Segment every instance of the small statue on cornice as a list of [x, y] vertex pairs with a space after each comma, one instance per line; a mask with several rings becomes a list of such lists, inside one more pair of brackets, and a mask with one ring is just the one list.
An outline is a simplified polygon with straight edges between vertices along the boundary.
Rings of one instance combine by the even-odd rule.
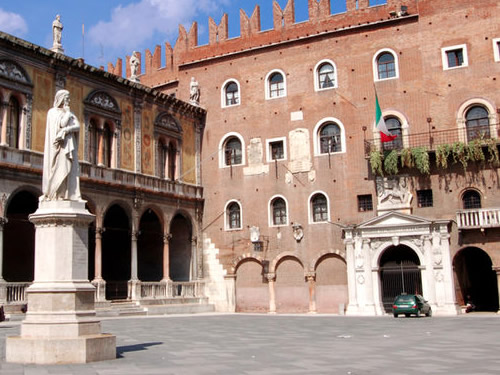
[[133, 51], [132, 55], [129, 61], [131, 76], [130, 75], [130, 80], [134, 82], [140, 82], [139, 77], [138, 79], [139, 67], [140, 63], [137, 52]]
[[194, 77], [191, 78], [190, 87], [190, 102], [191, 104], [199, 106], [200, 100], [200, 90], [198, 82], [196, 81]]
[[62, 42], [61, 44], [63, 26], [60, 20], [60, 15], [56, 15], [56, 17], [52, 24], [53, 38], [53, 45], [51, 49], [53, 51], [57, 53], [64, 53], [64, 49], [62, 47]]

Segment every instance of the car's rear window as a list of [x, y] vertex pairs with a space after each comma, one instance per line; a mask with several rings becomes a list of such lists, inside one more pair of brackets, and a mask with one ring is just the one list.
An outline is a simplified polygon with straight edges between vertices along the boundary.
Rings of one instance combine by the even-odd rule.
[[416, 297], [408, 295], [406, 296], [399, 296], [396, 298], [396, 302], [401, 303], [403, 303], [414, 302], [415, 298]]

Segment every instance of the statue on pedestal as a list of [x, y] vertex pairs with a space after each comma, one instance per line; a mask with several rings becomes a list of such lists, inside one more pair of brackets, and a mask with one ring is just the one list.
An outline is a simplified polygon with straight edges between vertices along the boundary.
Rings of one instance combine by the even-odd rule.
[[135, 82], [139, 82], [139, 80], [137, 76], [139, 68], [140, 62], [136, 51], [133, 51], [132, 55], [129, 61], [131, 74], [130, 79], [130, 80]]
[[60, 20], [60, 15], [56, 15], [56, 19], [54, 20], [52, 25], [53, 39], [53, 45], [51, 49], [53, 51], [59, 53], [63, 53], [64, 51], [61, 43], [63, 26]]
[[200, 91], [198, 82], [196, 81], [194, 77], [191, 78], [190, 87], [190, 103], [195, 105], [199, 105], [200, 97]]
[[46, 132], [44, 154], [42, 194], [41, 200], [81, 200], [79, 181], [78, 140], [78, 134], [80, 130], [80, 124], [77, 118], [70, 110], [70, 93], [66, 90], [60, 90], [55, 94], [54, 106], [47, 112]]

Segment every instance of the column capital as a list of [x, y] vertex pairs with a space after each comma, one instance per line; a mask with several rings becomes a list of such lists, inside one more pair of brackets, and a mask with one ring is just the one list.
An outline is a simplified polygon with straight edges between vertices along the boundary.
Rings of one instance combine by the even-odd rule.
[[305, 275], [306, 280], [309, 282], [315, 281], [316, 276], [316, 272], [312, 271], [310, 272], [306, 272]]
[[492, 266], [492, 270], [496, 272], [497, 275], [500, 275], [500, 266]]
[[139, 236], [140, 236], [141, 232], [139, 231], [132, 231], [131, 234], [131, 238], [133, 241], [137, 241]]
[[191, 237], [190, 241], [195, 244], [196, 244], [198, 240], [197, 237], [198, 236], [195, 236]]
[[4, 226], [8, 221], [9, 220], [3, 217], [0, 217], [0, 229], [3, 229]]
[[265, 276], [269, 282], [277, 280], [276, 279], [276, 273], [268, 273], [266, 274], [265, 275]]
[[170, 233], [168, 233], [163, 235], [163, 240], [164, 244], [165, 244], [169, 243], [172, 238], [172, 234]]
[[105, 232], [105, 228], [101, 227], [97, 227], [95, 228], [96, 238], [102, 238], [102, 234]]

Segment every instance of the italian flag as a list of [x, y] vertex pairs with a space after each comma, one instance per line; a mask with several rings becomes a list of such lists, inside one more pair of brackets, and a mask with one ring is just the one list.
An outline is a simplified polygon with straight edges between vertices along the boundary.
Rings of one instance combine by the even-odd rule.
[[376, 115], [375, 126], [378, 130], [380, 132], [381, 140], [382, 143], [387, 142], [393, 141], [396, 137], [396, 135], [392, 135], [387, 128], [383, 117], [382, 114], [379, 103], [377, 94], [375, 91], [376, 105], [375, 111]]

